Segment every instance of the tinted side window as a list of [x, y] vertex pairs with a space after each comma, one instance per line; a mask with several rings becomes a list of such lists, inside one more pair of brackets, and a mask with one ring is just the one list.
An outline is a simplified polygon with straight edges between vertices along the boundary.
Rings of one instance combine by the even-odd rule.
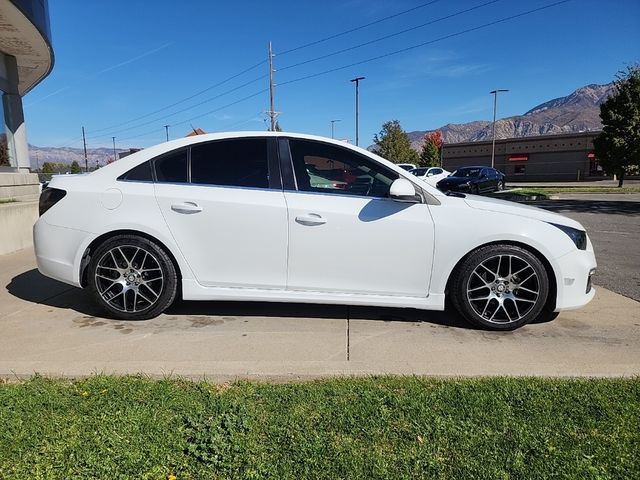
[[119, 177], [118, 180], [133, 181], [142, 181], [149, 182], [153, 181], [151, 166], [150, 160], [143, 163], [135, 167]]
[[154, 160], [156, 179], [159, 182], [174, 183], [188, 183], [187, 154], [187, 150], [185, 149], [171, 152], [158, 157]]
[[257, 139], [239, 139], [219, 141], [193, 146], [191, 150], [191, 183], [208, 184], [226, 186], [268, 188], [269, 182], [268, 169], [267, 138]]
[[291, 139], [290, 147], [298, 189], [304, 191], [376, 197], [387, 197], [391, 183], [398, 178], [397, 174], [374, 161], [349, 150], [319, 142]]
[[437, 175], [443, 173], [443, 170], [439, 168], [434, 168], [429, 172], [433, 175]]

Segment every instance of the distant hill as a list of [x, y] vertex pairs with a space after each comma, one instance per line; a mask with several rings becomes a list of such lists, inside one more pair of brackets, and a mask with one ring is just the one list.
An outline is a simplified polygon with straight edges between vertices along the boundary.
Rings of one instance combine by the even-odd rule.
[[[85, 163], [84, 156], [84, 150], [81, 148], [72, 148], [66, 147], [62, 148], [44, 147], [40, 147], [29, 145], [29, 152], [31, 167], [32, 169], [41, 168], [44, 162], [52, 162], [70, 164], [75, 160], [84, 168]], [[113, 156], [113, 148], [104, 148], [87, 149], [87, 157], [90, 169], [95, 168], [97, 162], [100, 166], [104, 166]], [[116, 149], [116, 153], [127, 151], [122, 149]]]
[[[501, 119], [496, 122], [496, 138], [510, 138], [600, 130], [602, 128], [599, 116], [600, 111], [599, 107], [613, 91], [613, 83], [603, 85], [588, 85], [576, 90], [568, 96], [557, 98], [538, 105], [522, 115]], [[451, 143], [490, 140], [491, 136], [492, 125], [491, 121], [474, 121], [469, 123], [459, 124], [448, 124], [436, 130], [441, 130], [445, 143]], [[419, 150], [422, 146], [424, 134], [431, 131], [416, 131], [408, 133], [413, 148]]]

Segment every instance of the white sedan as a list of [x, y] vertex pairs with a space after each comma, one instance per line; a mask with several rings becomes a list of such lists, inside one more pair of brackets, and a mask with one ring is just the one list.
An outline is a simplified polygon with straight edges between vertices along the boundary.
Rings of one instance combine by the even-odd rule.
[[109, 317], [124, 319], [149, 319], [162, 313], [180, 294], [184, 300], [221, 300], [325, 303], [444, 310], [446, 296], [467, 320], [486, 329], [511, 330], [551, 312], [583, 306], [595, 296], [590, 280], [596, 266], [593, 248], [585, 230], [578, 222], [543, 210], [472, 195], [442, 193], [392, 163], [358, 147], [320, 137], [276, 132], [244, 132], [204, 135], [176, 140], [146, 149], [85, 175], [55, 176], [40, 197], [40, 217], [33, 229], [38, 268], [44, 275], [88, 290]]
[[410, 173], [426, 182], [431, 186], [436, 187], [437, 182], [446, 177], [450, 175], [450, 172], [440, 167], [419, 167], [409, 171]]

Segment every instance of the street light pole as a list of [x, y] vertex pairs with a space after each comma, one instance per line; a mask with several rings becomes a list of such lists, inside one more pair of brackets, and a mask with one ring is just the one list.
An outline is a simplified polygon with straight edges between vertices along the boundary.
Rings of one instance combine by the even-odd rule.
[[492, 148], [491, 163], [491, 167], [494, 168], [495, 158], [495, 126], [496, 122], [497, 102], [497, 94], [500, 92], [508, 92], [508, 89], [497, 89], [489, 93], [494, 95], [493, 123], [492, 126]]
[[166, 133], [166, 141], [169, 141], [169, 126], [171, 125], [164, 125], [164, 126]]
[[116, 153], [115, 138], [117, 137], [113, 136], [112, 135], [113, 145], [113, 149], [114, 159], [114, 163], [117, 159], [116, 158]]
[[331, 124], [331, 138], [334, 139], [334, 123], [342, 121], [340, 119], [330, 120]]
[[355, 82], [355, 90], [356, 94], [355, 99], [355, 116], [356, 138], [356, 146], [360, 145], [359, 144], [359, 82], [365, 79], [365, 77], [357, 77], [349, 81]]

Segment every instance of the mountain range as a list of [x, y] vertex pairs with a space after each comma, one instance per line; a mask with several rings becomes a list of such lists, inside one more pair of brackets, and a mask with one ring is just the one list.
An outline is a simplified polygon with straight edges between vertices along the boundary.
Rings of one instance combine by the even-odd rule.
[[[83, 169], [85, 165], [84, 152], [83, 148], [77, 148], [63, 147], [59, 148], [55, 147], [41, 147], [29, 145], [29, 152], [31, 167], [32, 169], [41, 168], [44, 162], [52, 162], [70, 165], [73, 161], [77, 161]], [[113, 148], [100, 147], [100, 148], [87, 149], [87, 161], [90, 169], [95, 168], [96, 164], [103, 166], [113, 158]], [[129, 150], [116, 149], [116, 153], [120, 153]]]
[[[605, 85], [592, 84], [579, 88], [567, 96], [554, 99], [536, 106], [522, 115], [504, 118], [496, 121], [496, 139], [594, 131], [602, 129], [600, 117], [600, 106], [614, 90], [613, 82]], [[468, 123], [458, 124], [448, 124], [435, 130], [439, 130], [442, 134], [445, 143], [455, 143], [491, 140], [492, 122], [488, 121], [473, 121]], [[422, 147], [424, 135], [434, 130], [407, 132], [413, 148], [418, 150]]]

